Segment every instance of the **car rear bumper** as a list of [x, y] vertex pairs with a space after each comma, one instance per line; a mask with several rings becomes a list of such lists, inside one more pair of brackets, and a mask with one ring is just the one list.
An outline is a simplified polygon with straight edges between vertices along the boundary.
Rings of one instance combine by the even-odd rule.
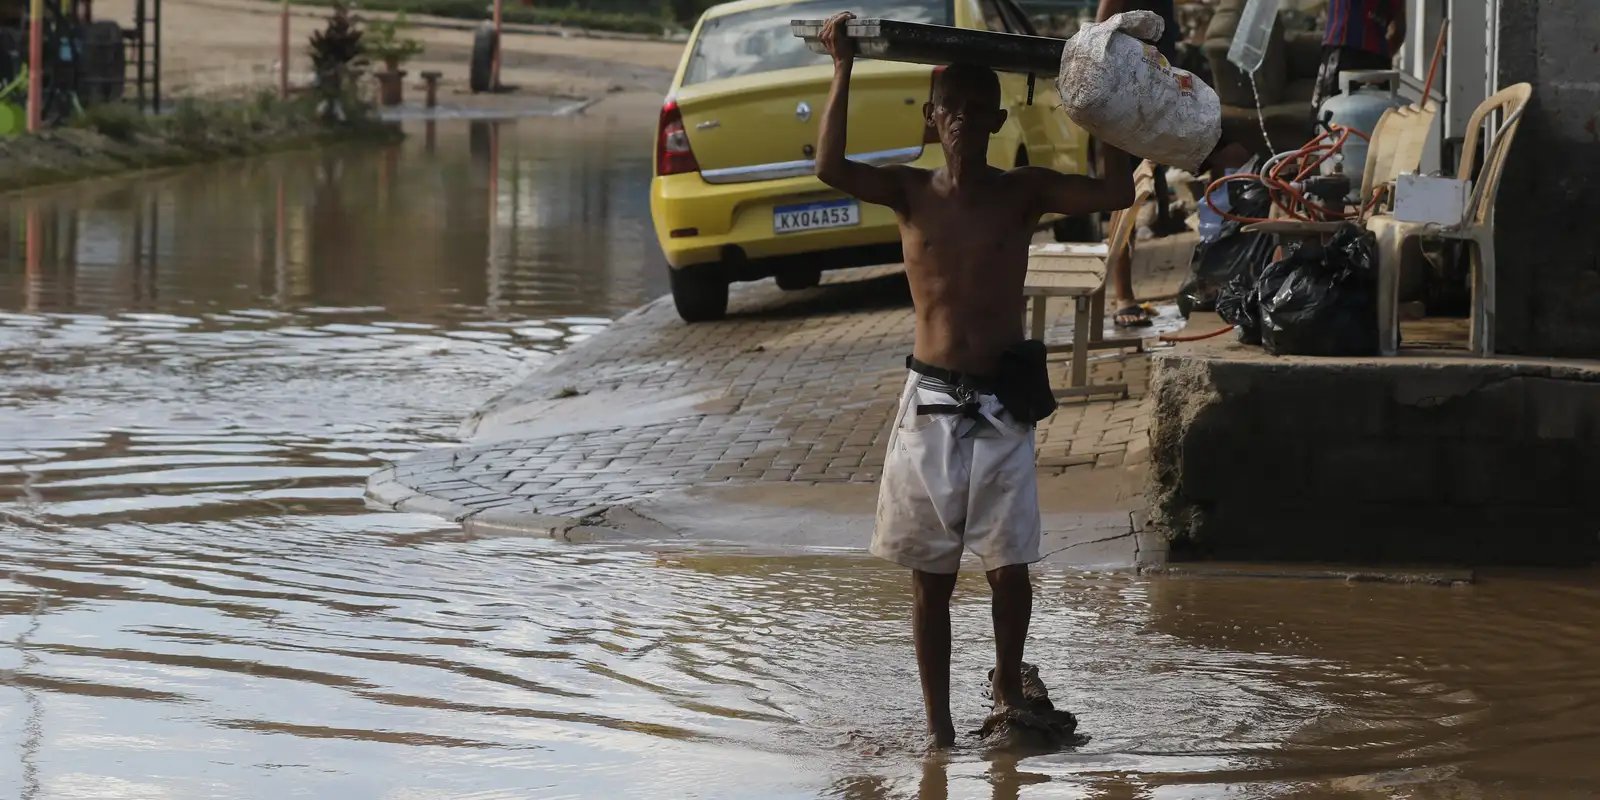
[[[651, 187], [651, 209], [655, 232], [669, 265], [675, 268], [720, 261], [772, 261], [772, 266], [804, 263], [793, 257], [842, 250], [861, 252], [882, 251], [884, 246], [898, 247], [899, 233], [896, 215], [887, 207], [861, 203], [859, 225], [776, 235], [773, 228], [774, 207], [842, 198], [841, 194], [811, 175], [735, 183], [710, 183], [697, 173], [654, 177]], [[910, 165], [935, 169], [942, 161], [942, 154], [932, 147]], [[847, 256], [836, 259], [820, 256], [814, 266], [824, 269], [840, 266], [855, 266], [859, 258]]]

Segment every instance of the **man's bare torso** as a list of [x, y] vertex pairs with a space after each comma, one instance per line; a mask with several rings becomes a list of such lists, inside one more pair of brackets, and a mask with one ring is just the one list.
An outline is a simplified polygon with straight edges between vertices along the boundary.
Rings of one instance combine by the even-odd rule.
[[915, 356], [921, 361], [965, 373], [992, 376], [1003, 351], [1023, 338], [1023, 283], [1026, 271], [1028, 247], [1037, 215], [1030, 211], [1031, 192], [1019, 191], [1009, 173], [990, 167], [979, 180], [970, 179], [957, 188], [944, 171], [905, 170], [906, 203], [899, 221], [905, 261], [916, 313]]

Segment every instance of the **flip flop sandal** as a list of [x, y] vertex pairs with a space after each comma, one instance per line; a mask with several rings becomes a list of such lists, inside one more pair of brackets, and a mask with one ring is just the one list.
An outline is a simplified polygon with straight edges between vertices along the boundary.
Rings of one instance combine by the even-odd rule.
[[1148, 311], [1140, 305], [1134, 304], [1125, 307], [1117, 311], [1113, 316], [1113, 322], [1118, 327], [1145, 327], [1153, 324]]

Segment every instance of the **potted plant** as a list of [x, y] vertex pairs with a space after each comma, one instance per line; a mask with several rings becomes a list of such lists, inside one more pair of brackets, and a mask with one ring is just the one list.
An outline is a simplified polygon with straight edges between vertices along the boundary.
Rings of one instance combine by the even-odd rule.
[[409, 28], [405, 18], [405, 12], [401, 11], [391, 20], [370, 23], [365, 45], [366, 51], [384, 63], [384, 71], [377, 73], [380, 89], [380, 102], [386, 106], [398, 105], [402, 99], [402, 80], [407, 73], [399, 68], [402, 64], [423, 52], [423, 45], [416, 39], [402, 34]]
[[312, 33], [309, 49], [313, 65], [315, 84], [319, 108], [326, 120], [345, 120], [348, 115], [344, 107], [346, 79], [358, 78], [366, 63], [364, 41], [364, 33], [344, 2], [337, 1], [324, 29]]

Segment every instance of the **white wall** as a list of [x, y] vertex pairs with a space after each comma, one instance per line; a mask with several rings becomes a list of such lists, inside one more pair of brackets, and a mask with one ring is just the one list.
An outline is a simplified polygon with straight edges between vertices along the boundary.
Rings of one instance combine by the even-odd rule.
[[[1496, 25], [1500, 0], [1406, 0], [1409, 23], [1406, 40], [1397, 63], [1398, 67], [1415, 78], [1419, 84], [1426, 79], [1441, 20], [1448, 15], [1450, 26], [1435, 88], [1445, 94], [1445, 99], [1423, 160], [1423, 171], [1453, 170], [1454, 162], [1446, 165], [1440, 161], [1444, 140], [1462, 138], [1468, 120], [1479, 103], [1495, 90]], [[1403, 93], [1411, 100], [1419, 99], [1420, 90]]]

